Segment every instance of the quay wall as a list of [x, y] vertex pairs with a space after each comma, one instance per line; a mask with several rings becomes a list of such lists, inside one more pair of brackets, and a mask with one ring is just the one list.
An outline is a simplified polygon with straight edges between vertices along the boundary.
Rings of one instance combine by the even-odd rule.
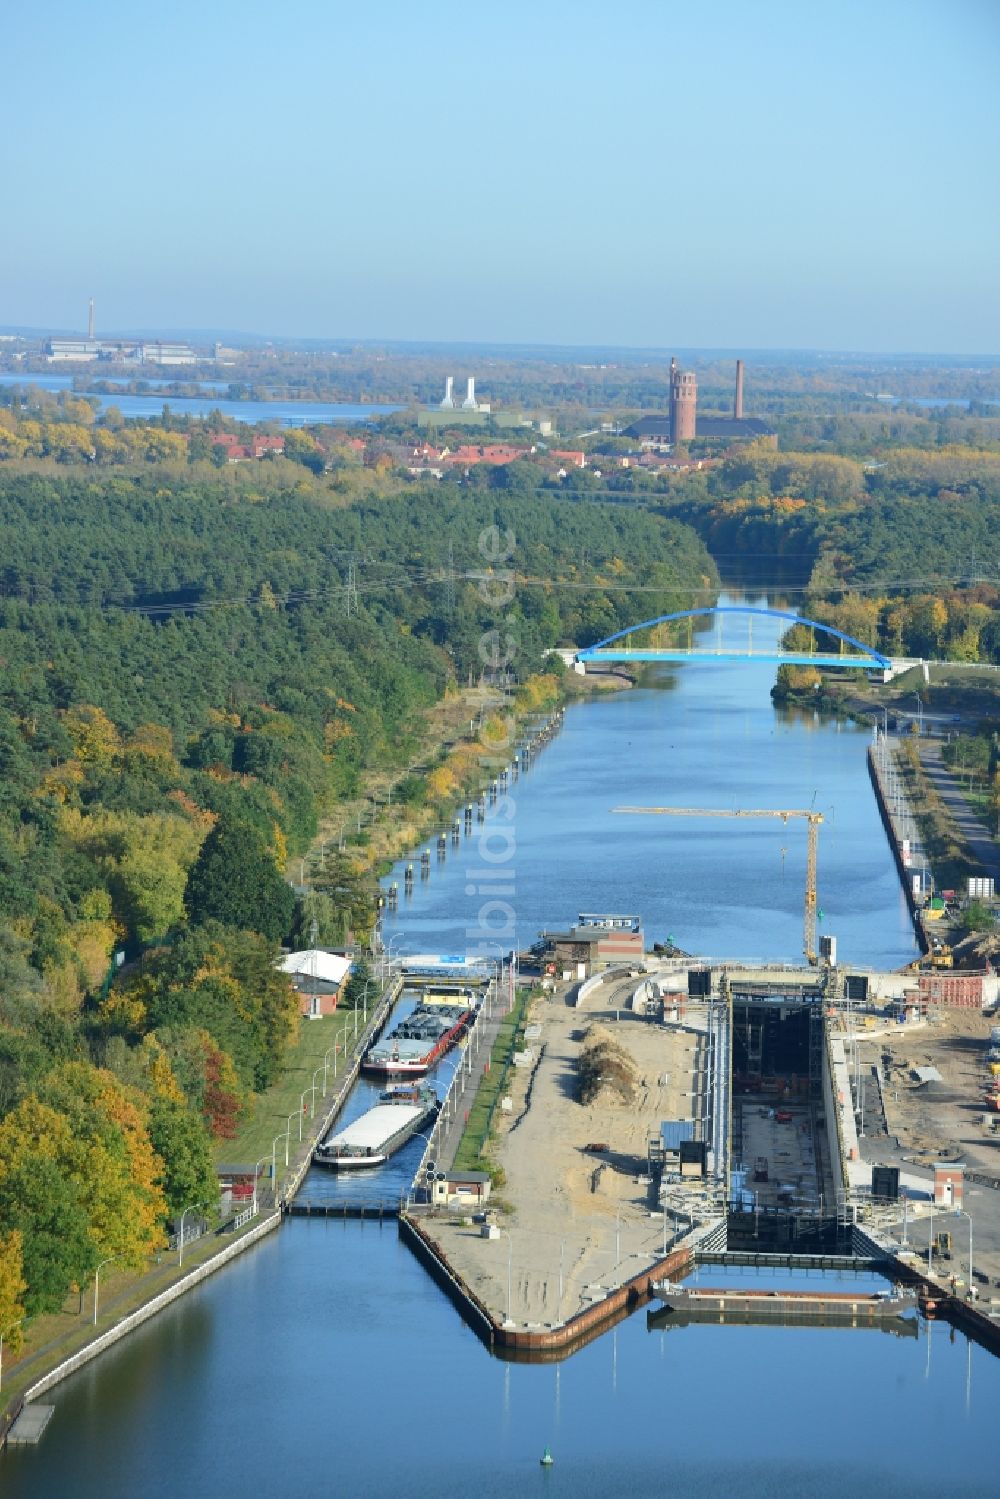
[[694, 1251], [690, 1243], [679, 1246], [618, 1287], [601, 1300], [577, 1313], [562, 1324], [540, 1330], [529, 1330], [507, 1327], [493, 1315], [450, 1266], [446, 1256], [424, 1227], [410, 1215], [402, 1214], [399, 1221], [400, 1235], [446, 1292], [470, 1326], [489, 1348], [503, 1357], [541, 1358], [572, 1352], [613, 1321], [618, 1321], [649, 1299], [654, 1282], [664, 1278], [674, 1279], [692, 1268]]
[[[922, 953], [926, 954], [930, 948], [916, 901], [913, 894], [912, 869], [903, 861], [903, 837], [909, 837], [912, 848], [913, 836], [903, 833], [902, 826], [898, 826], [891, 810], [873, 745], [869, 745], [867, 753], [867, 764], [881, 818], [887, 834], [899, 874], [915, 934]], [[891, 742], [886, 741], [888, 755], [895, 755]]]
[[352, 1061], [342, 1077], [322, 1118], [311, 1120], [302, 1160], [298, 1161], [282, 1201], [255, 1225], [170, 1286], [102, 1333], [36, 1380], [8, 1411], [0, 1413], [0, 1449], [5, 1443], [10, 1426], [23, 1405], [35, 1399], [95, 1358], [251, 1247], [281, 1224], [283, 1205], [298, 1192], [311, 1162], [313, 1148], [329, 1129], [342, 1108], [358, 1071], [365, 1046], [382, 1027], [403, 986], [402, 978], [397, 978], [376, 1007], [355, 1051]]
[[70, 1356], [40, 1378], [26, 1390], [23, 1397], [24, 1404], [34, 1400], [126, 1336], [278, 1227], [281, 1221], [280, 1212], [273, 1211], [253, 1228], [176, 1282]]
[[926, 1302], [928, 1315], [941, 1317], [962, 1330], [976, 1343], [995, 1355], [1000, 1355], [1000, 1325], [974, 1302], [967, 1301], [942, 1286], [911, 1261], [899, 1258], [897, 1244], [855, 1228], [853, 1239], [856, 1245], [866, 1252], [879, 1252], [889, 1263], [889, 1273], [900, 1282], [915, 1288], [922, 1302]]

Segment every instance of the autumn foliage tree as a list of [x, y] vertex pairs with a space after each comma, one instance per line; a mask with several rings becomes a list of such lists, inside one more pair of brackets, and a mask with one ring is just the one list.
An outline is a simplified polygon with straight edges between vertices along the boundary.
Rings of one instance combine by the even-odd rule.
[[22, 1323], [27, 1311], [23, 1299], [27, 1287], [23, 1274], [23, 1234], [15, 1229], [0, 1235], [0, 1329], [4, 1330], [5, 1339], [13, 1354], [18, 1354], [23, 1343], [23, 1332]]

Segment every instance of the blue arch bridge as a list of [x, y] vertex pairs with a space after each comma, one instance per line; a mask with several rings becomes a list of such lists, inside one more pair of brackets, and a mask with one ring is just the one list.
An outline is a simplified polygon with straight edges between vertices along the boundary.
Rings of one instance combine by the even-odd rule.
[[[747, 606], [722, 605], [679, 611], [637, 623], [583, 649], [564, 653], [579, 672], [585, 671], [588, 662], [620, 663], [746, 660], [827, 668], [860, 669], [878, 673], [885, 682], [895, 675], [921, 662], [891, 658], [832, 626], [780, 610]], [[753, 626], [756, 618], [781, 619], [789, 630], [796, 625], [809, 631], [809, 648], [782, 649], [772, 643], [773, 630], [768, 632], [768, 640], [761, 648], [754, 647]], [[682, 623], [686, 623], [687, 644], [629, 645], [629, 637], [658, 626]], [[722, 616], [739, 616], [746, 620], [746, 641], [734, 642], [731, 629], [722, 639]], [[695, 620], [716, 618], [717, 632], [714, 644], [703, 638], [696, 643]], [[836, 649], [816, 648], [817, 633], [835, 643]]]

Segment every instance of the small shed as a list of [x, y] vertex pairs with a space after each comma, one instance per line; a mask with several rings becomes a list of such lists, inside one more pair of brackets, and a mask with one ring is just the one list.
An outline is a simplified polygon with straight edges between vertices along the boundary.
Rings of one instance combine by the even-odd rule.
[[301, 1014], [307, 1018], [318, 1018], [334, 1013], [343, 995], [352, 967], [351, 960], [338, 953], [323, 949], [310, 949], [285, 955], [276, 966], [290, 976], [293, 988], [299, 993]]
[[961, 1209], [963, 1205], [964, 1191], [964, 1165], [951, 1163], [934, 1163], [934, 1204], [936, 1208], [946, 1208]]
[[466, 1205], [477, 1207], [484, 1205], [489, 1199], [491, 1188], [491, 1180], [488, 1173], [479, 1171], [453, 1171], [440, 1173], [440, 1178], [434, 1181], [432, 1191], [432, 1201], [435, 1206], [457, 1206]]

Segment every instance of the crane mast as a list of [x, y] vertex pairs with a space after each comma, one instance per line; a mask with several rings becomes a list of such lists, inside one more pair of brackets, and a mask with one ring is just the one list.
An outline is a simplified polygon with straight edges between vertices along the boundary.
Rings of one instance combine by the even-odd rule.
[[613, 811], [620, 814], [638, 814], [661, 815], [701, 818], [715, 817], [732, 818], [768, 818], [779, 819], [786, 823], [793, 818], [807, 820], [807, 853], [803, 931], [804, 953], [809, 963], [815, 966], [818, 960], [816, 949], [818, 828], [824, 819], [822, 814], [811, 810], [789, 809], [738, 809], [734, 810], [661, 807], [617, 806]]

